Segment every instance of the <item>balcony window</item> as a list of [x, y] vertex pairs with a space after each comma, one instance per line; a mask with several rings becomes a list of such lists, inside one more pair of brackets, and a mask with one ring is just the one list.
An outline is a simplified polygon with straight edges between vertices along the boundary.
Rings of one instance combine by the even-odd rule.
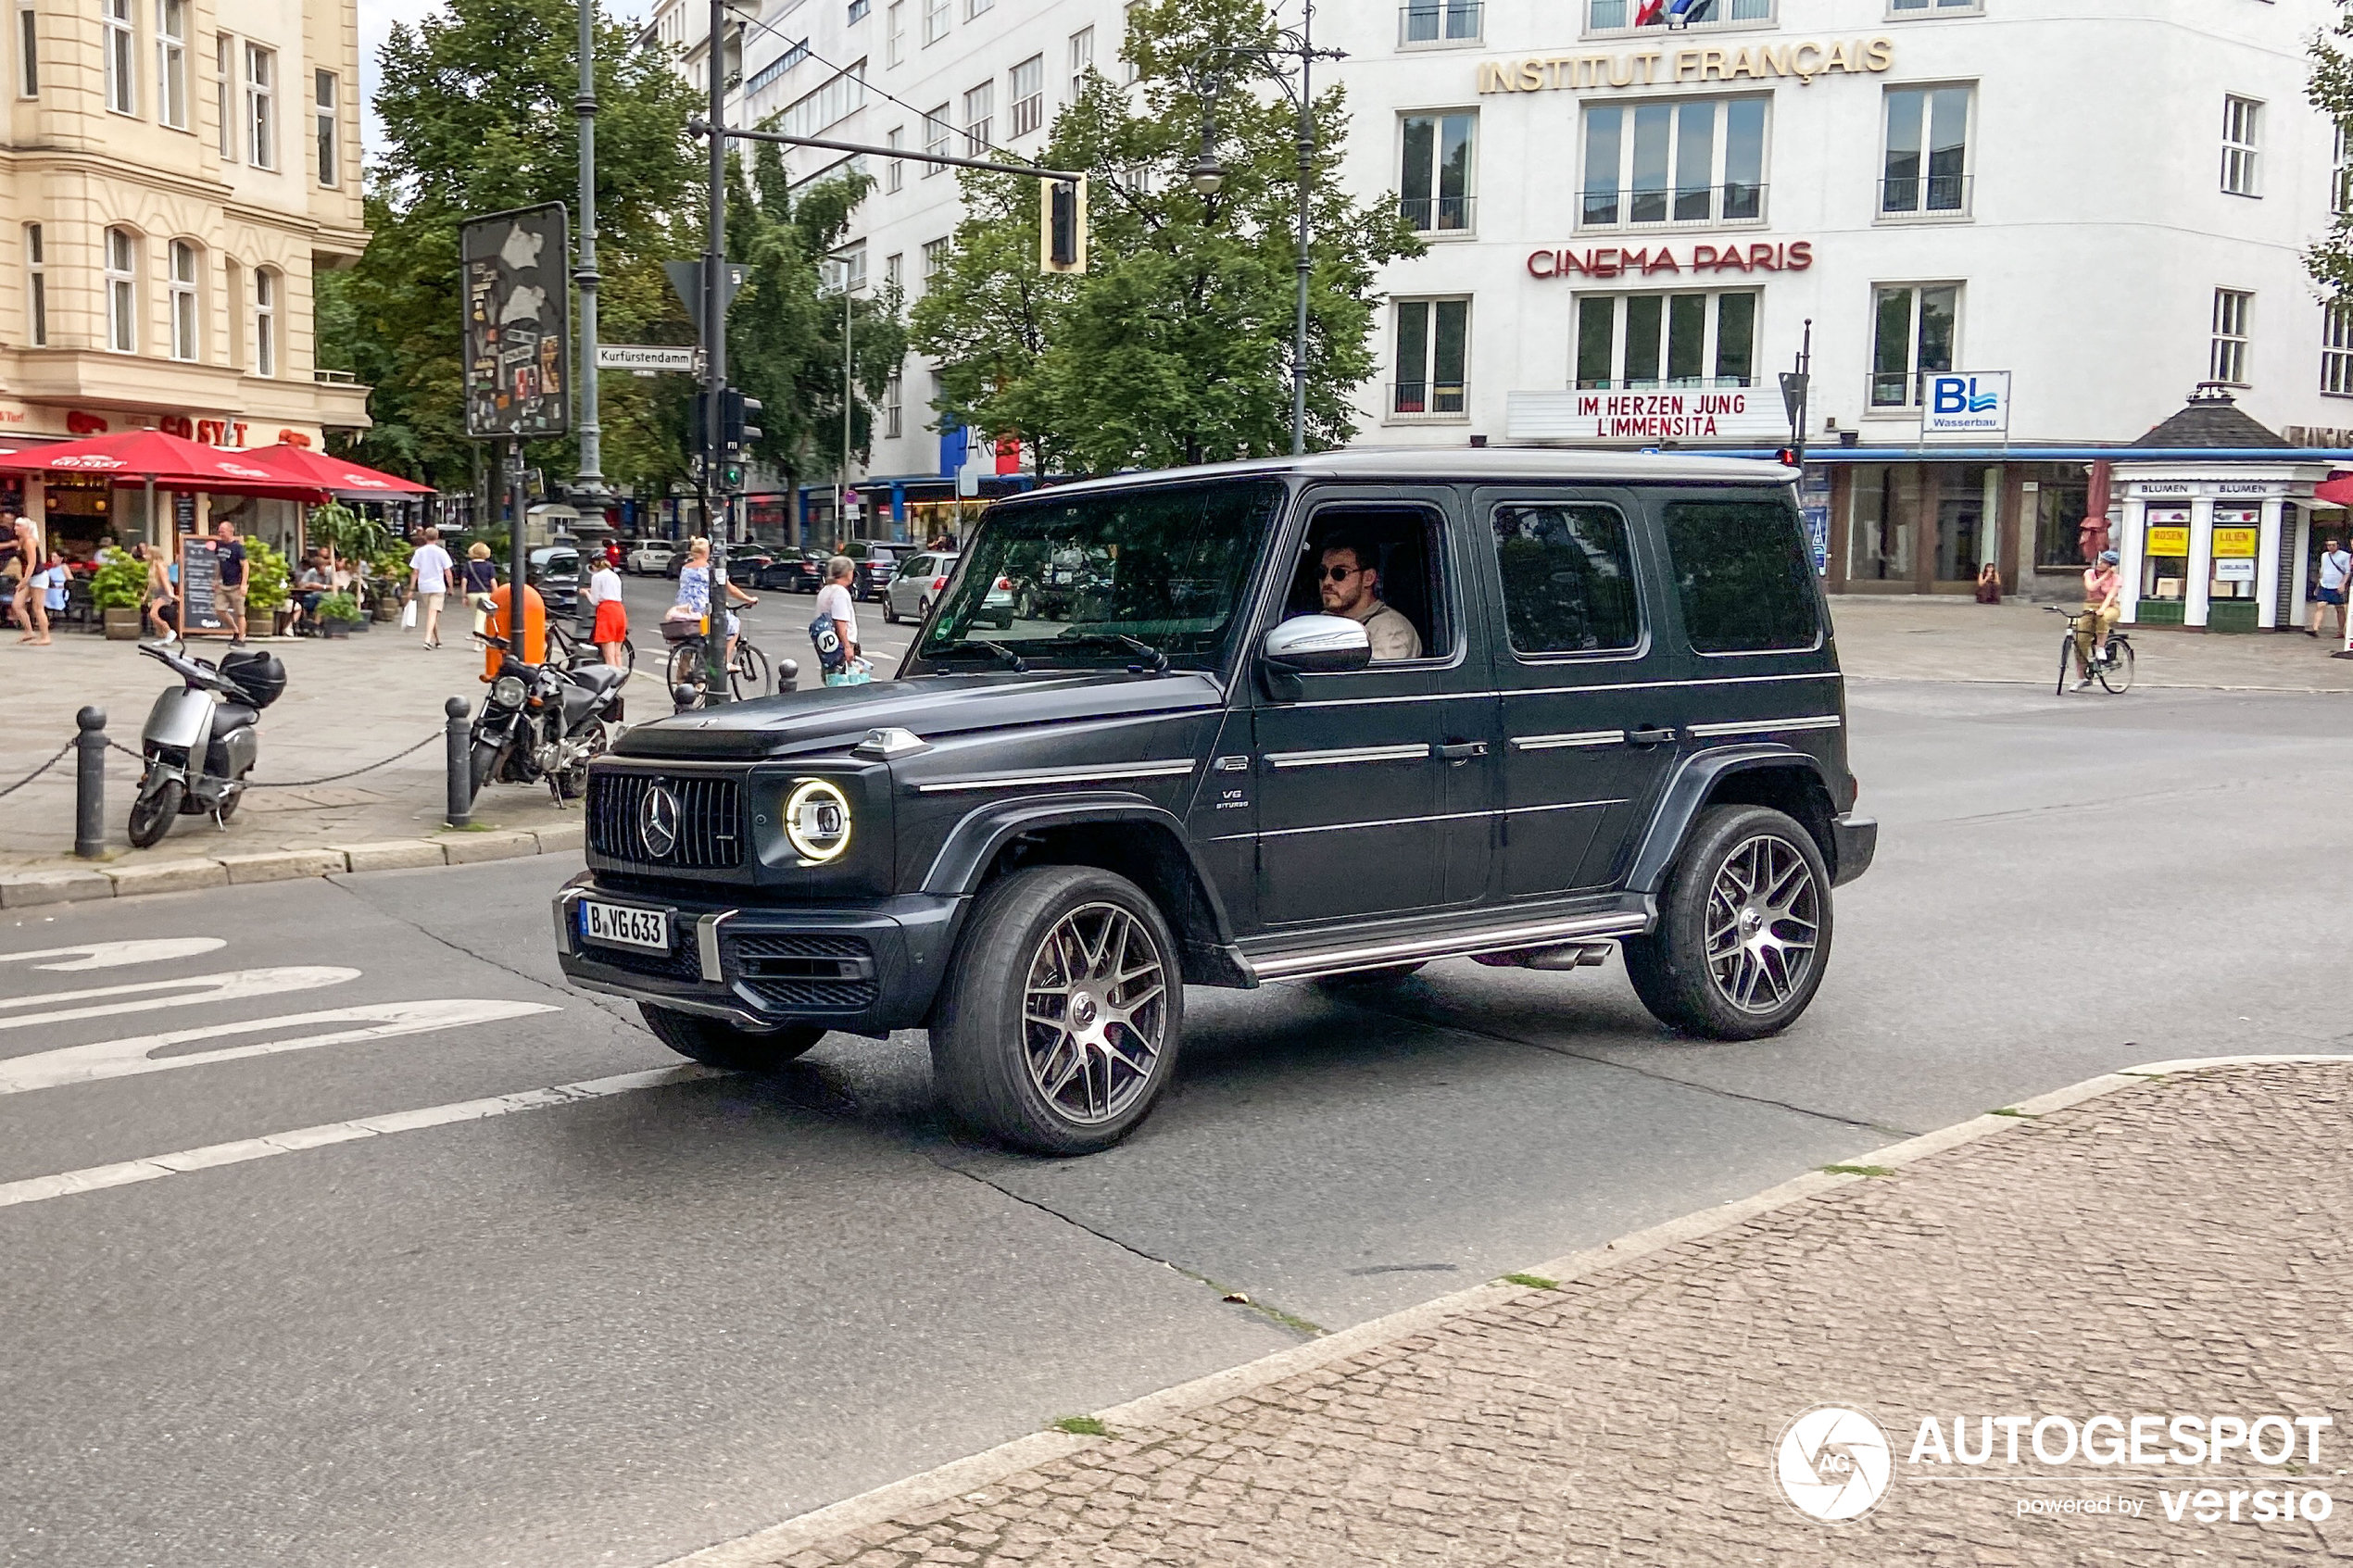
[[1402, 119], [1403, 154], [1399, 188], [1403, 213], [1413, 229], [1426, 232], [1467, 232], [1473, 228], [1472, 212], [1475, 144], [1478, 117], [1474, 110], [1438, 114], [1408, 114]]
[[1870, 407], [1877, 410], [1918, 408], [1924, 375], [1949, 371], [1954, 368], [1959, 288], [1957, 283], [1881, 285], [1874, 290], [1874, 345], [1869, 393]]
[[1967, 147], [1972, 90], [1968, 85], [1928, 88], [1891, 88], [1886, 93], [1885, 150], [1880, 209], [1882, 214], [1965, 214], [1969, 207]]
[[1714, 224], [1758, 221], [1763, 213], [1767, 99], [1746, 98], [1599, 106], [1587, 109], [1579, 221], [1585, 227]]
[[1468, 299], [1401, 300], [1394, 306], [1396, 329], [1395, 378], [1390, 390], [1390, 415], [1392, 420], [1459, 420], [1466, 418], [1466, 371]]
[[1400, 11], [1400, 46], [1458, 44], [1477, 44], [1483, 39], [1483, 5], [1478, 0], [1410, 0]]
[[1757, 290], [1741, 291], [1581, 295], [1578, 300], [1574, 381], [1578, 388], [1625, 390], [1733, 388], [1754, 385], [1759, 300]]

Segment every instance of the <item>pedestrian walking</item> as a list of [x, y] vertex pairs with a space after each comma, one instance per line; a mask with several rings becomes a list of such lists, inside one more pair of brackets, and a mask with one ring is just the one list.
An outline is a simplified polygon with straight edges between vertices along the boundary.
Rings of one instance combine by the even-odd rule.
[[627, 667], [623, 646], [627, 634], [627, 619], [619, 575], [609, 558], [600, 557], [587, 584], [587, 599], [593, 608], [592, 640], [598, 647], [607, 665], [616, 668]]
[[247, 558], [245, 545], [237, 538], [233, 522], [223, 520], [216, 529], [218, 576], [215, 597], [217, 607], [232, 635], [231, 646], [245, 646], [246, 627], [245, 608], [247, 583]]
[[19, 640], [21, 644], [37, 646], [50, 645], [51, 616], [64, 610], [68, 601], [68, 571], [61, 557], [51, 555], [41, 568], [28, 576], [26, 601], [31, 629]]
[[[147, 570], [144, 599], [145, 619], [154, 629], [156, 642], [169, 642], [174, 638], [177, 621], [177, 590], [172, 579], [167, 549], [141, 544], [133, 546], [133, 553], [145, 560]], [[167, 606], [173, 610], [168, 621], [165, 614]]]
[[8, 600], [14, 623], [28, 635], [22, 640], [30, 640], [29, 601], [32, 596], [31, 580], [42, 565], [38, 534], [29, 519], [13, 514], [8, 517], [6, 540], [0, 542], [7, 550], [15, 580]]
[[846, 555], [836, 554], [826, 562], [826, 583], [817, 596], [816, 615], [810, 629], [827, 686], [863, 684], [871, 678], [869, 669], [859, 651], [855, 603], [849, 585], [856, 571], [855, 563]]
[[2348, 583], [2353, 583], [2353, 553], [2347, 553], [2337, 537], [2327, 538], [2318, 564], [2318, 578], [2310, 606], [2308, 634], [2318, 639], [2326, 608], [2334, 607], [2338, 639], [2342, 643], [2347, 636]]
[[464, 591], [470, 601], [493, 591], [497, 585], [497, 569], [487, 544], [476, 541], [468, 547], [468, 557], [463, 574]]
[[442, 606], [454, 570], [454, 562], [439, 543], [438, 528], [427, 527], [410, 559], [409, 599], [420, 607], [423, 646], [429, 649], [439, 647], [438, 623]]

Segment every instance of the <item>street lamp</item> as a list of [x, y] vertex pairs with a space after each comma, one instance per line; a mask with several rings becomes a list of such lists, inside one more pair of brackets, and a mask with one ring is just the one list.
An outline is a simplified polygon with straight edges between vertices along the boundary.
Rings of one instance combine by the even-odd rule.
[[1189, 182], [1195, 191], [1205, 197], [1213, 196], [1221, 189], [1225, 180], [1225, 170], [1211, 147], [1204, 145], [1202, 151], [1187, 171]]

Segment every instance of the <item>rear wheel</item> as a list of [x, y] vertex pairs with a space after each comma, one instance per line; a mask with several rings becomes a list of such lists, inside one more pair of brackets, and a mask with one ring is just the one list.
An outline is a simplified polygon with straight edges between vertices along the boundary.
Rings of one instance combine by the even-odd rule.
[[639, 1010], [648, 1030], [667, 1047], [696, 1060], [724, 1070], [757, 1073], [772, 1072], [808, 1052], [826, 1033], [818, 1025], [792, 1025], [769, 1034], [742, 1030], [715, 1020], [643, 1002]]
[[163, 837], [179, 811], [183, 796], [183, 786], [176, 779], [166, 779], [144, 789], [134, 802], [128, 818], [127, 834], [131, 845], [140, 848], [150, 847]]
[[672, 648], [666, 666], [666, 686], [673, 688], [682, 685], [690, 685], [699, 688], [703, 684], [703, 647], [699, 642], [682, 642]]
[[2133, 654], [2130, 643], [2111, 637], [2108, 661], [2097, 668], [2097, 675], [2104, 688], [2111, 694], [2122, 694], [2130, 688], [2133, 676]]
[[1709, 807], [1697, 820], [1661, 894], [1659, 924], [1651, 935], [1624, 941], [1629, 976], [1647, 1010], [1668, 1026], [1704, 1037], [1742, 1041], [1778, 1033], [1802, 1014], [1819, 986], [1831, 938], [1831, 880], [1818, 847], [1805, 828], [1784, 813], [1758, 806]]
[[1146, 1117], [1174, 1074], [1182, 1022], [1182, 983], [1176, 942], [1160, 910], [1136, 884], [1097, 867], [1049, 865], [1016, 872], [989, 886], [977, 902], [953, 957], [930, 1029], [935, 1073], [952, 1110], [977, 1128], [1009, 1144], [1047, 1155], [1088, 1154], [1117, 1143]]
[[900, 619], [896, 609], [895, 599], [890, 594], [887, 593], [883, 596], [884, 618], [887, 624], [895, 625], [900, 624]]
[[235, 816], [246, 787], [245, 781], [249, 774], [249, 769], [237, 774], [234, 787], [225, 793], [222, 804], [217, 809], [216, 815], [218, 821], [224, 824]]

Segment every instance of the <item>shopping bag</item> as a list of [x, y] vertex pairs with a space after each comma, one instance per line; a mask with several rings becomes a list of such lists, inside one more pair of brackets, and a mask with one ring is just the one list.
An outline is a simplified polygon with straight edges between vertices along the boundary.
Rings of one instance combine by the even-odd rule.
[[401, 617], [402, 629], [412, 630], [418, 626], [418, 607], [415, 599], [411, 597], [405, 601]]

